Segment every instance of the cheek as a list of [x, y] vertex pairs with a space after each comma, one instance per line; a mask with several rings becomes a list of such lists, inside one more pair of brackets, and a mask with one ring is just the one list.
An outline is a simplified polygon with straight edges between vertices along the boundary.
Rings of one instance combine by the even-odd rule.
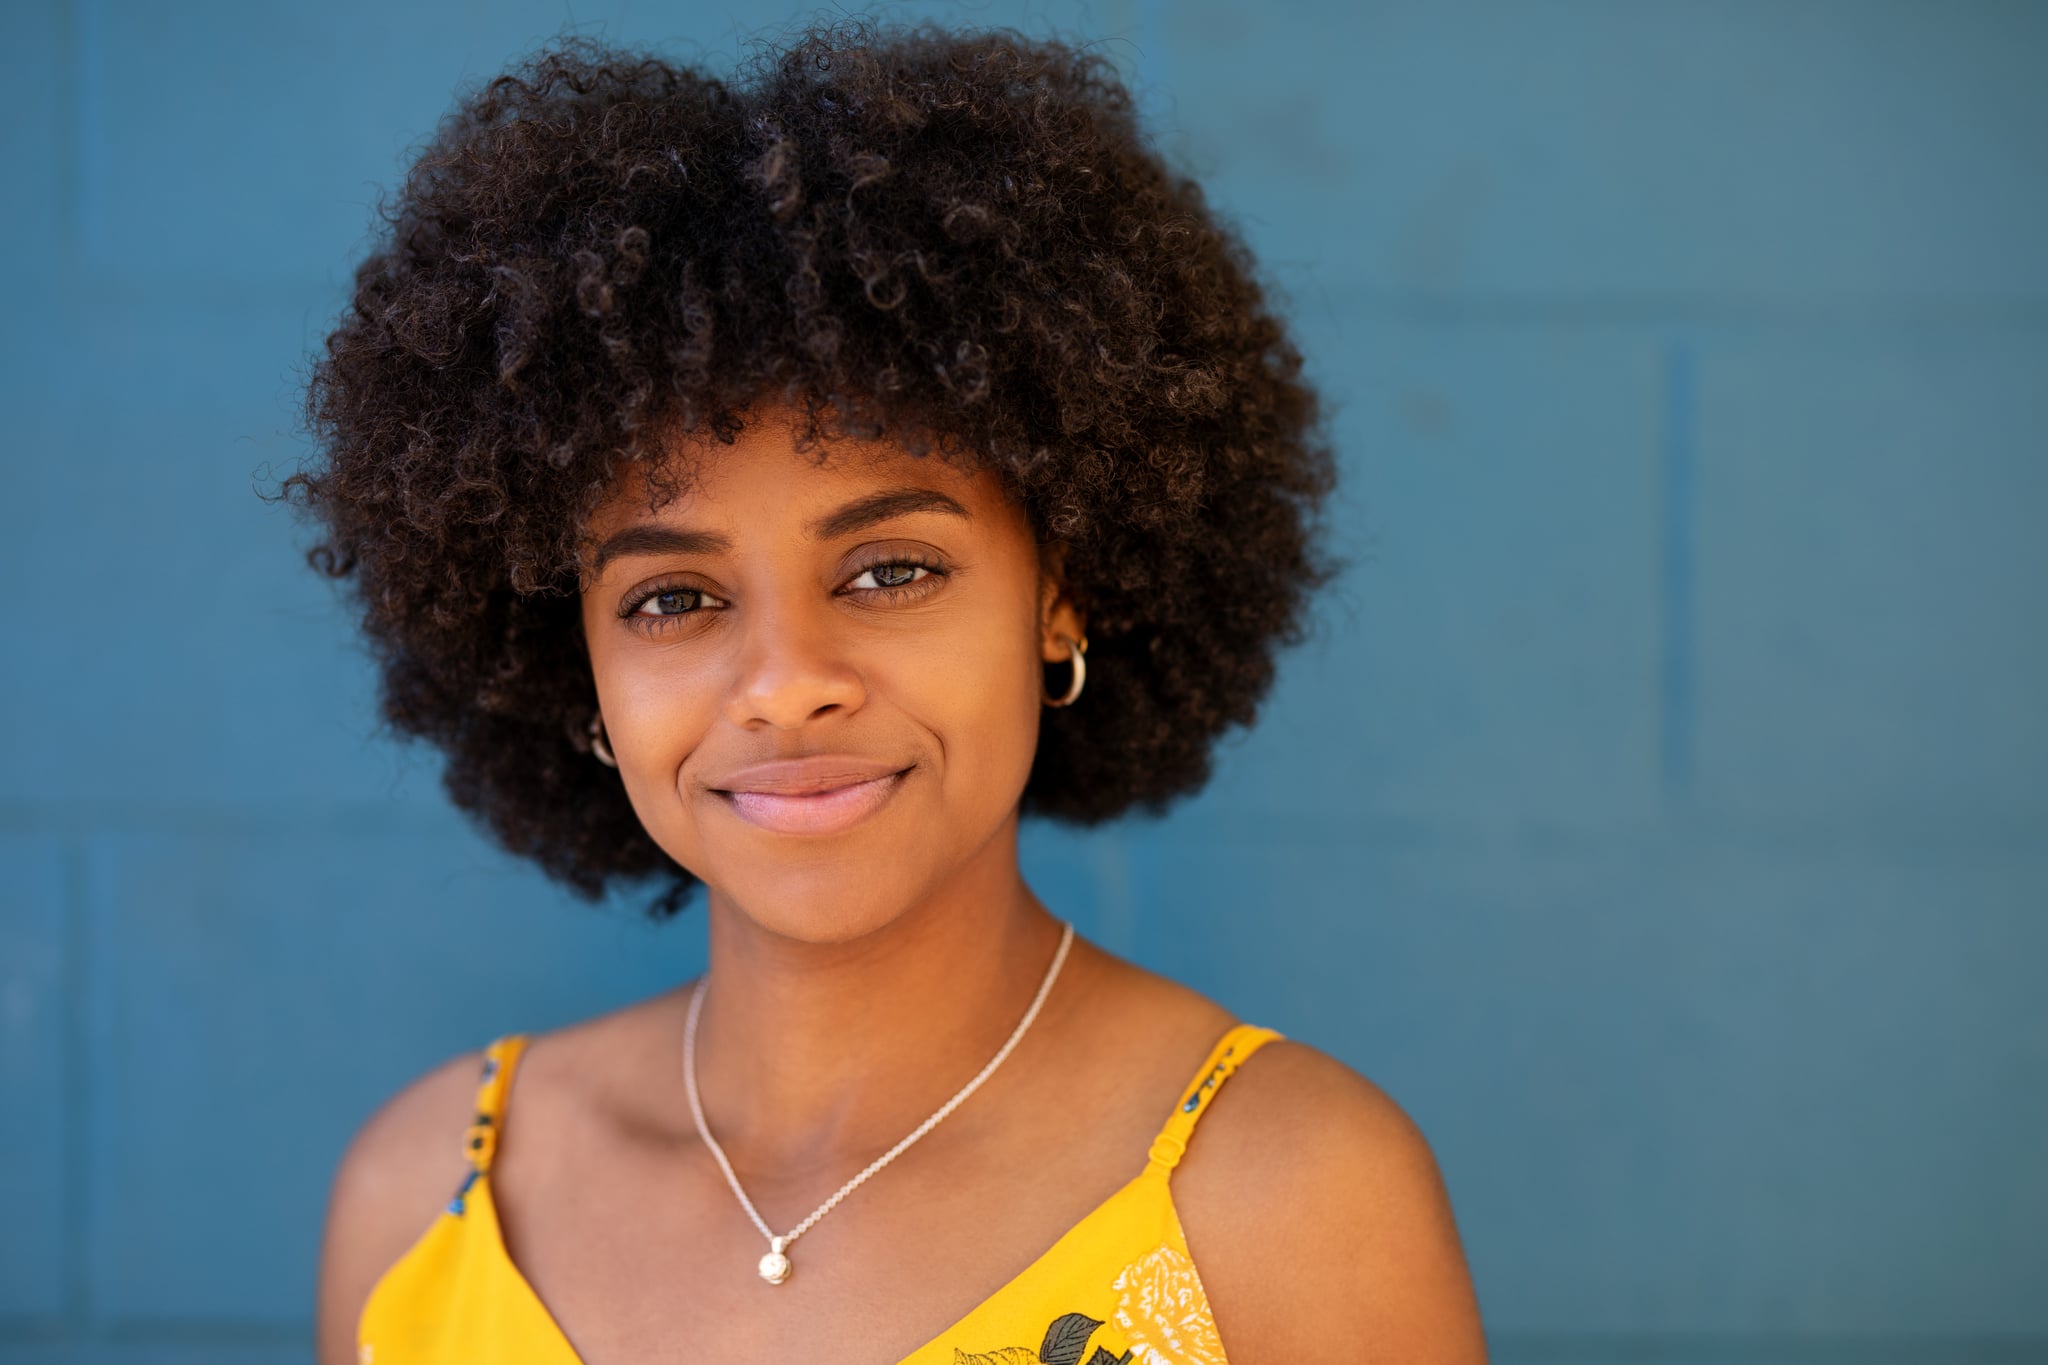
[[1039, 717], [1039, 677], [1036, 639], [1028, 616], [988, 611], [916, 649], [891, 659], [886, 676], [873, 679], [890, 705], [927, 731], [942, 751], [943, 775], [950, 798], [965, 799], [969, 785], [1001, 803], [1020, 794], [1035, 752]]
[[707, 671], [690, 667], [684, 654], [645, 649], [616, 651], [595, 673], [614, 752], [633, 756], [619, 771], [629, 797], [644, 826], [659, 832], [676, 822], [680, 777], [719, 717], [720, 682]]

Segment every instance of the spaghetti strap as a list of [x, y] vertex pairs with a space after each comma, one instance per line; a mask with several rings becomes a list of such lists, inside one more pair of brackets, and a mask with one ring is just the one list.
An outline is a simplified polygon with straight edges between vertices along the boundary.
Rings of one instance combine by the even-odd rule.
[[513, 1075], [527, 1040], [526, 1034], [512, 1034], [496, 1038], [485, 1048], [473, 1119], [464, 1133], [464, 1152], [472, 1167], [447, 1207], [449, 1212], [458, 1215], [464, 1213], [465, 1197], [471, 1185], [489, 1170], [503, 1126], [506, 1099]]
[[1241, 1022], [1226, 1032], [1213, 1047], [1210, 1053], [1183, 1091], [1183, 1096], [1152, 1143], [1148, 1153], [1147, 1171], [1169, 1172], [1184, 1154], [1189, 1137], [1220, 1086], [1250, 1055], [1267, 1042], [1284, 1037], [1277, 1030]]

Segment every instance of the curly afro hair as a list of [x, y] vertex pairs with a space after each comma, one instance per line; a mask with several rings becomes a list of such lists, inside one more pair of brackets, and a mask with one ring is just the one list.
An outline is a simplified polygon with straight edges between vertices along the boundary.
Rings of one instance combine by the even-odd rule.
[[1061, 40], [855, 19], [818, 25], [755, 53], [731, 83], [648, 54], [562, 37], [461, 97], [376, 213], [380, 231], [306, 385], [305, 412], [320, 453], [280, 493], [317, 515], [323, 537], [307, 558], [324, 575], [353, 579], [362, 630], [378, 662], [383, 722], [445, 751], [445, 790], [499, 842], [591, 902], [618, 882], [658, 882], [651, 918], [675, 915], [698, 883], [647, 835], [614, 772], [591, 759], [586, 729], [597, 700], [580, 618], [582, 526], [627, 460], [666, 480], [682, 433], [730, 442], [764, 397], [799, 415], [800, 449], [831, 435], [886, 436], [914, 455], [969, 461], [996, 472], [1044, 540], [1066, 542], [1065, 576], [1091, 635], [1086, 703], [1046, 713], [1021, 812], [1085, 824], [1167, 803], [1205, 783], [1216, 736], [1251, 721], [1274, 676], [1274, 650], [1302, 637], [1308, 594], [1336, 571], [1320, 549], [1319, 512], [1335, 476], [1318, 400], [1241, 240], [1155, 152], [1138, 126], [1130, 94], [1103, 58]]

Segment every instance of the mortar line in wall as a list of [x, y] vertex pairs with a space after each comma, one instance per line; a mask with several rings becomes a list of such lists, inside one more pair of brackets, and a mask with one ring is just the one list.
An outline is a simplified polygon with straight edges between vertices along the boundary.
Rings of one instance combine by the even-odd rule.
[[1635, 1365], [1649, 1359], [1681, 1365], [1727, 1365], [1731, 1362], [1753, 1362], [1757, 1365], [1970, 1365], [2018, 1365], [2041, 1361], [2048, 1337], [2033, 1335], [1843, 1332], [1637, 1330], [1613, 1332], [1558, 1330], [1488, 1330], [1488, 1345], [1495, 1358], [1534, 1362], [1567, 1362], [1571, 1365]]
[[1807, 296], [1751, 294], [1712, 288], [1666, 291], [1621, 287], [1571, 290], [1480, 288], [1429, 291], [1325, 274], [1323, 287], [1335, 307], [1367, 322], [1395, 322], [1423, 326], [1554, 329], [1561, 326], [1647, 328], [1670, 326], [1785, 332], [1845, 332], [1857, 335], [1959, 331], [1975, 334], [2005, 332], [2033, 338], [2048, 332], [2048, 300], [1948, 298], [1869, 293]]
[[75, 275], [81, 222], [80, 201], [82, 190], [79, 166], [80, 144], [78, 125], [81, 114], [81, 87], [79, 26], [76, 11], [78, 0], [61, 0], [55, 5], [57, 20], [57, 51], [55, 55], [58, 86], [58, 106], [54, 136], [59, 148], [55, 205], [60, 248], [74, 268], [67, 273]]
[[73, 1346], [86, 1342], [97, 1347], [202, 1347], [235, 1348], [283, 1346], [299, 1348], [312, 1339], [314, 1330], [311, 1318], [254, 1321], [223, 1317], [182, 1318], [157, 1315], [135, 1315], [116, 1318], [94, 1326], [89, 1333], [76, 1334], [54, 1329], [43, 1320], [0, 1316], [0, 1349], [16, 1347]]
[[91, 1117], [89, 1089], [90, 1046], [88, 1037], [89, 943], [85, 858], [81, 840], [73, 837], [60, 844], [60, 887], [63, 940], [61, 974], [64, 995], [63, 1166], [61, 1175], [64, 1222], [61, 1245], [63, 1290], [62, 1319], [71, 1335], [83, 1337], [89, 1328], [91, 1315], [89, 1222], [92, 1164], [86, 1157]]
[[1667, 808], [1689, 801], [1692, 791], [1696, 706], [1694, 499], [1694, 358], [1690, 341], [1676, 338], [1667, 343], [1663, 358], [1663, 392], [1659, 545], [1660, 649], [1658, 686], [1660, 779]]
[[1137, 97], [1146, 130], [1159, 144], [1164, 145], [1168, 96], [1165, 51], [1165, 0], [1137, 0], [1135, 8]]
[[105, 96], [103, 77], [105, 20], [101, 0], [66, 0], [63, 18], [68, 106], [62, 136], [68, 139], [65, 162], [68, 178], [66, 200], [70, 220], [66, 237], [75, 274], [81, 278], [88, 273], [81, 268], [87, 261], [104, 255], [104, 243], [95, 240], [105, 221], [95, 197], [104, 182], [105, 131], [104, 126]]

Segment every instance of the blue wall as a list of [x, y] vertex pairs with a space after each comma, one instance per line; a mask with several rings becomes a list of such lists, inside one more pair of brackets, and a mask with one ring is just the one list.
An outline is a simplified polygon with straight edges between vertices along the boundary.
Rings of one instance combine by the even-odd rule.
[[[1097, 38], [1136, 84], [1156, 132], [1260, 253], [1334, 406], [1346, 477], [1334, 529], [1357, 567], [1332, 591], [1257, 730], [1228, 744], [1213, 788], [1165, 821], [1027, 839], [1040, 894], [1100, 941], [1352, 1062], [1402, 1102], [1434, 1143], [1462, 1223], [1497, 1363], [2048, 1360], [2048, 81], [2048, 6], [1991, 4], [1298, 4], [996, 2], [883, 8]], [[0, 1357], [11, 1362], [304, 1362], [325, 1182], [353, 1127], [404, 1078], [501, 1030], [545, 1028], [667, 986], [701, 962], [701, 915], [654, 931], [624, 902], [593, 913], [495, 852], [445, 807], [430, 759], [374, 735], [372, 674], [288, 512], [256, 497], [306, 454], [294, 407], [305, 358], [341, 306], [373, 201], [452, 96], [561, 27], [727, 63], [745, 30], [810, 12], [769, 3], [161, 4], [9, 0], [0, 10], [6, 214], [0, 220], [0, 625]]]

